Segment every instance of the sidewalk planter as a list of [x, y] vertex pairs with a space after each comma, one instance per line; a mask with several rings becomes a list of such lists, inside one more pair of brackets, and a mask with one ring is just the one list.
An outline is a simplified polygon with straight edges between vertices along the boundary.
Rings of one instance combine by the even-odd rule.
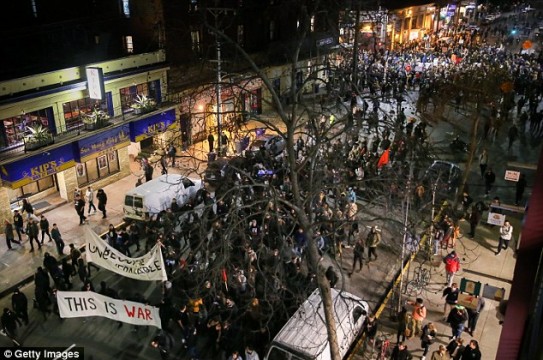
[[109, 125], [109, 115], [102, 110], [96, 109], [89, 114], [85, 114], [83, 119], [84, 129], [90, 131], [102, 128]]
[[54, 139], [52, 135], [47, 128], [41, 125], [37, 125], [30, 127], [26, 127], [30, 134], [24, 137], [24, 145], [25, 151], [28, 151], [37, 149], [54, 143]]
[[152, 111], [156, 109], [156, 102], [152, 99], [151, 99], [144, 95], [137, 95], [137, 97], [134, 104], [131, 105], [131, 107], [134, 111], [134, 115], [139, 115], [147, 113]]

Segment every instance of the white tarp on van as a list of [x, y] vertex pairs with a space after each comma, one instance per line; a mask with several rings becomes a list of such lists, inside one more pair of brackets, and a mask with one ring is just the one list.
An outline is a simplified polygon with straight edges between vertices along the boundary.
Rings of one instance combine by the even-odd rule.
[[[266, 359], [271, 360], [288, 358], [288, 354], [294, 354], [298, 359], [311, 360], [327, 360], [331, 358], [323, 305], [319, 290], [317, 288], [288, 321], [274, 338]], [[339, 348], [341, 357], [345, 355], [360, 332], [369, 310], [368, 304], [356, 296], [345, 291], [341, 291], [331, 288], [331, 294]]]

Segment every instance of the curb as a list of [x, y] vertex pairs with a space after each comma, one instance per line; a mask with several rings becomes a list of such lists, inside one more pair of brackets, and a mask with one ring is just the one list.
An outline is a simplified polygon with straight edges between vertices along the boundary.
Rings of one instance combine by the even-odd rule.
[[[381, 315], [386, 308], [393, 295], [394, 290], [400, 281], [402, 276], [418, 254], [418, 253], [428, 240], [427, 234], [424, 234], [421, 239], [419, 249], [416, 253], [412, 253], [408, 258], [404, 260], [403, 266], [397, 271], [395, 276], [389, 284], [385, 293], [381, 298], [381, 300], [377, 303], [379, 304], [376, 311], [374, 312], [376, 319], [379, 319]], [[352, 350], [349, 354], [345, 359], [348, 360], [353, 360], [353, 357], [358, 354], [365, 341], [367, 335], [363, 334], [358, 340], [352, 348]], [[442, 205], [440, 211], [434, 217], [434, 221], [440, 217], [443, 210], [449, 204], [447, 203]]]

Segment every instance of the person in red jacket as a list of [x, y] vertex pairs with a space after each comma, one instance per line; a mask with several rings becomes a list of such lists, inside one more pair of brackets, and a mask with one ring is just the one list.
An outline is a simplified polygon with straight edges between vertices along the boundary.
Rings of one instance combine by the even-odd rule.
[[455, 251], [453, 251], [446, 256], [445, 256], [443, 260], [445, 264], [445, 265], [447, 284], [448, 287], [451, 287], [453, 280], [454, 276], [460, 269], [460, 260]]

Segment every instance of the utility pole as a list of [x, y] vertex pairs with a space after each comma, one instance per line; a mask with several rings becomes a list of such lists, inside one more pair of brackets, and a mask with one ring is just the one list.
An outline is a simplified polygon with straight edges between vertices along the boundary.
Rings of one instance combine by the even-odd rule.
[[409, 173], [406, 186], [405, 205], [405, 213], [403, 226], [404, 233], [402, 243], [401, 261], [400, 268], [400, 280], [398, 296], [398, 302], [397, 311], [400, 312], [402, 307], [402, 293], [404, 284], [404, 265], [406, 254], [406, 245], [408, 234], [408, 224], [410, 207], [412, 191], [411, 190], [413, 180], [414, 170], [414, 151], [413, 147], [417, 144], [414, 141], [411, 146]]
[[361, 1], [357, 0], [356, 16], [355, 21], [355, 30], [353, 48], [353, 57], [352, 78], [352, 91], [358, 94], [358, 52], [359, 26], [361, 6]]
[[216, 111], [217, 127], [218, 149], [218, 156], [222, 156], [222, 141], [221, 114], [222, 116], [221, 107], [222, 107], [221, 100], [221, 86], [222, 78], [221, 55], [221, 45], [220, 38], [218, 33], [219, 29], [219, 16], [224, 15], [235, 10], [228, 8], [222, 8], [214, 7], [212, 8], [207, 8], [207, 12], [208, 10], [214, 18], [214, 31], [216, 46], [216, 60], [217, 64], [216, 69], [216, 81], [215, 91], [217, 100], [216, 101]]

